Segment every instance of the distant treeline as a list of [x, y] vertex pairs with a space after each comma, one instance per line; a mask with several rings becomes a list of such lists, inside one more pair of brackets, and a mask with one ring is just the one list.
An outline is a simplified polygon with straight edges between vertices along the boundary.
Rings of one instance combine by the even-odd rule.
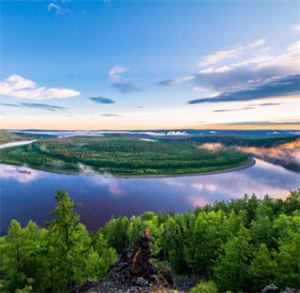
[[0, 131], [0, 141], [1, 145], [3, 143], [7, 143], [16, 141], [20, 141], [25, 140], [24, 138], [14, 133], [9, 132], [1, 130]]
[[46, 138], [53, 138], [57, 136], [49, 135], [38, 134], [22, 133], [17, 133], [0, 130], [0, 143], [7, 143], [17, 141], [30, 140]]
[[300, 230], [300, 190], [290, 192], [286, 200], [274, 199], [267, 195], [261, 200], [254, 195], [250, 197], [246, 195], [241, 199], [216, 202], [180, 215], [169, 212], [155, 214], [149, 211], [139, 216], [113, 218], [95, 233], [89, 233], [83, 224], [78, 223], [79, 215], [73, 212], [73, 208], [77, 207], [64, 191], [58, 190], [56, 198], [58, 205], [52, 215], [56, 218], [50, 223], [46, 223], [47, 229], [43, 229], [30, 221], [25, 228], [21, 228], [19, 223], [13, 219], [7, 236], [0, 237], [1, 282], [0, 287], [1, 291], [10, 292], [32, 291], [47, 292], [63, 292], [82, 283], [87, 279], [94, 280], [104, 277], [111, 263], [118, 258], [116, 251], [120, 252], [137, 239], [148, 226], [151, 232], [150, 239], [155, 261], [159, 267], [164, 267], [169, 261], [173, 270], [178, 273], [196, 274], [203, 279], [215, 281], [221, 293], [230, 290], [234, 292], [258, 292], [267, 284], [274, 283], [282, 289], [289, 287], [299, 288]]
[[220, 143], [225, 146], [257, 147], [266, 148], [277, 147], [283, 144], [293, 142], [300, 138], [300, 136], [277, 137], [263, 138], [253, 138], [234, 136], [219, 136], [198, 136], [186, 137], [166, 138], [160, 139], [163, 141], [168, 141], [184, 143], [195, 144], [216, 143]]
[[29, 145], [10, 148], [0, 150], [1, 162], [9, 164], [27, 164], [31, 167], [47, 170], [54, 170], [74, 172], [80, 172], [78, 162], [89, 166], [100, 172], [106, 171], [115, 175], [173, 174], [183, 174], [223, 170], [245, 164], [250, 159], [246, 154], [233, 150], [221, 148], [213, 151], [206, 149], [200, 149], [195, 146], [183, 144], [156, 142], [150, 142], [132, 139], [79, 137], [75, 138], [66, 138], [42, 140]]

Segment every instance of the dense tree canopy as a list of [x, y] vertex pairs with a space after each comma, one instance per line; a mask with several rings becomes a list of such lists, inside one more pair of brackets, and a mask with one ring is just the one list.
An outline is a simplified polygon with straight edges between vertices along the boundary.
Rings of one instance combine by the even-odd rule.
[[29, 145], [10, 148], [0, 150], [1, 158], [2, 163], [15, 164], [27, 164], [31, 167], [47, 170], [55, 170], [65, 172], [83, 172], [84, 165], [98, 172], [108, 172], [115, 175], [135, 175], [176, 174], [183, 174], [203, 172], [222, 170], [242, 165], [248, 162], [250, 158], [243, 153], [231, 149], [219, 148], [215, 150], [209, 150], [192, 145], [172, 143], [154, 142], [144, 141], [135, 139], [117, 138], [109, 138], [105, 137], [99, 138], [78, 137], [76, 138], [63, 138], [42, 140]]
[[[69, 198], [67, 193], [58, 189], [56, 197], [57, 206], [51, 215], [55, 217], [52, 222], [46, 223], [47, 229], [39, 227], [31, 221], [23, 229], [17, 221], [13, 220], [7, 235], [0, 238], [1, 291], [13, 292], [23, 289], [44, 292], [65, 291], [82, 283], [87, 279], [98, 279], [105, 276], [110, 265], [118, 258], [117, 254], [138, 238], [148, 226], [151, 232], [150, 239], [154, 257], [161, 261], [158, 265], [162, 266], [164, 261], [170, 262], [173, 270], [178, 273], [197, 274], [202, 279], [214, 282], [221, 293], [230, 290], [234, 292], [257, 292], [271, 282], [283, 289], [289, 287], [299, 288], [300, 232], [300, 190], [292, 191], [286, 200], [274, 199], [267, 195], [261, 200], [254, 195], [250, 198], [247, 194], [241, 199], [217, 202], [179, 215], [166, 211], [164, 215], [160, 212], [156, 215], [151, 211], [139, 216], [113, 218], [95, 233], [88, 232], [83, 224], [78, 223], [79, 215], [72, 210], [78, 206]], [[214, 292], [217, 290], [213, 283], [202, 283], [197, 287]]]
[[208, 136], [200, 135], [202, 136], [180, 137], [171, 137], [161, 139], [164, 141], [171, 141], [183, 143], [197, 144], [214, 143], [220, 143], [225, 146], [231, 146], [254, 147], [261, 147], [268, 148], [277, 147], [283, 144], [292, 143], [299, 139], [298, 135], [291, 136], [269, 137], [264, 137], [260, 138], [256, 137], [246, 137], [227, 135], [212, 135]]

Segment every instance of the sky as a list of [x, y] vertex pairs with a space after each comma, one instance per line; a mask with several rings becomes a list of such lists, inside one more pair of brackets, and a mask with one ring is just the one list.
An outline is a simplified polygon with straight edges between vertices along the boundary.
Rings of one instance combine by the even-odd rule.
[[58, 0], [48, 1], [34, 0], [23, 1], [3, 0], [1, 4], [1, 42], [0, 101], [1, 129], [95, 130], [174, 129], [204, 128], [241, 129], [271, 128], [276, 129], [300, 129], [299, 79], [300, 75], [299, 50], [300, 21], [299, 17], [300, 5], [298, 1], [171, 1], [146, 1], [102, 0], [94, 1]]

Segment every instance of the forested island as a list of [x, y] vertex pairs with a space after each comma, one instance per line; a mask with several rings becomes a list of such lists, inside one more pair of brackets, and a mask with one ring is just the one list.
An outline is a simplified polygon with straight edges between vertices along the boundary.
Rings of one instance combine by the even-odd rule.
[[110, 137], [76, 137], [72, 138], [58, 138], [41, 140], [28, 145], [8, 148], [0, 150], [1, 162], [8, 164], [19, 165], [26, 164], [30, 167], [45, 170], [69, 173], [81, 173], [83, 165], [92, 168], [94, 171], [102, 173], [107, 172], [113, 175], [122, 175], [126, 176], [139, 175], [166, 175], [187, 174], [209, 172], [225, 170], [244, 165], [250, 161], [250, 157], [240, 151], [224, 148], [216, 148], [213, 150], [192, 145], [167, 142], [147, 141], [135, 139]]
[[26, 227], [21, 227], [17, 221], [13, 220], [6, 236], [0, 237], [0, 248], [1, 274], [0, 291], [5, 292], [64, 292], [82, 284], [87, 280], [94, 282], [99, 288], [105, 283], [105, 279], [99, 282], [99, 278], [105, 278], [110, 265], [119, 258], [119, 254], [141, 236], [146, 229], [150, 230], [150, 242], [152, 249], [152, 262], [160, 269], [171, 268], [178, 276], [189, 276], [198, 282], [206, 291], [195, 288], [190, 292], [259, 292], [267, 284], [274, 283], [282, 290], [288, 287], [299, 288], [300, 228], [300, 190], [292, 191], [286, 199], [274, 199], [267, 194], [263, 199], [246, 195], [241, 199], [217, 202], [185, 212], [181, 215], [167, 211], [156, 214], [147, 212], [139, 216], [113, 218], [96, 232], [88, 231], [84, 225], [79, 222], [79, 214], [73, 211], [81, 204], [75, 204], [66, 192], [58, 189], [55, 198], [58, 207], [50, 215], [54, 217], [52, 221], [45, 223], [45, 227], [40, 227], [31, 220]]

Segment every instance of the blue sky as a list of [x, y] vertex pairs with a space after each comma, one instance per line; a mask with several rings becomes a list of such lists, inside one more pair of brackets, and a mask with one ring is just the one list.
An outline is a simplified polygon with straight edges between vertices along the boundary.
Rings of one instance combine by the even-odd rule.
[[226, 2], [179, 1], [15, 1], [1, 1], [1, 98], [2, 128], [85, 129], [129, 129], [198, 128], [222, 124], [268, 121], [279, 123], [290, 122], [299, 119], [299, 5], [296, 1]]

